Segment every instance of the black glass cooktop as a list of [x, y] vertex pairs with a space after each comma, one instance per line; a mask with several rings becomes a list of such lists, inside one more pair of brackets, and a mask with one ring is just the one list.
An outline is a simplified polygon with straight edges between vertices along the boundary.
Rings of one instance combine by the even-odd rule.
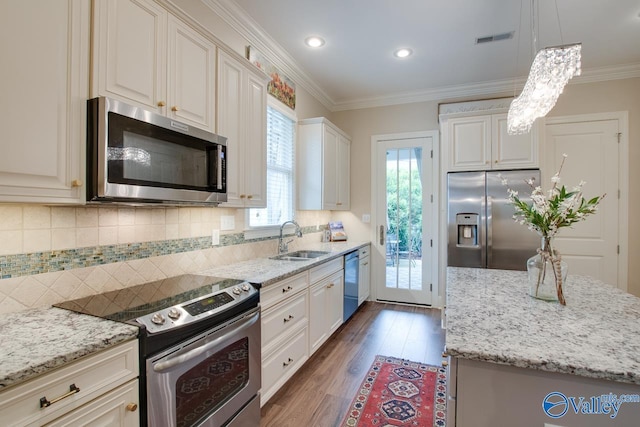
[[188, 274], [160, 280], [122, 289], [55, 304], [54, 306], [115, 321], [126, 322], [151, 313], [180, 304], [193, 299], [243, 283], [241, 280], [217, 278], [210, 276]]

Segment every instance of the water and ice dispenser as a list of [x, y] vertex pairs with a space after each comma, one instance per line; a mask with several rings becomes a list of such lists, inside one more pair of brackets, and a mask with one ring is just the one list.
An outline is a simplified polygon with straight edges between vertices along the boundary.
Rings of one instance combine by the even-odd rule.
[[464, 213], [460, 213], [456, 215], [457, 235], [457, 246], [462, 247], [478, 247], [478, 235], [479, 221], [480, 219], [478, 214]]

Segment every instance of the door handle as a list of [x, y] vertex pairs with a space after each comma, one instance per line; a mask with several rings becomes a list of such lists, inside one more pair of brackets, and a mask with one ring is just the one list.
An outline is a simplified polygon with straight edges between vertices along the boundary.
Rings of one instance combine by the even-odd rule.
[[382, 225], [381, 224], [379, 229], [380, 231], [379, 239], [380, 245], [384, 245], [385, 244], [384, 231], [384, 226]]

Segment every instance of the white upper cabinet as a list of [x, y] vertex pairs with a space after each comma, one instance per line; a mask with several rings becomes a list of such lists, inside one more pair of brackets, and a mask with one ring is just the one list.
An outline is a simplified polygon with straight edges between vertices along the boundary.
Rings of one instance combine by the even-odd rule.
[[215, 130], [215, 45], [151, 0], [111, 0], [94, 2], [93, 69], [92, 96], [110, 96], [212, 132]]
[[440, 115], [441, 129], [446, 150], [442, 150], [448, 159], [445, 163], [448, 171], [458, 171], [500, 169], [516, 169], [539, 168], [539, 150], [537, 125], [534, 125], [530, 133], [519, 135], [507, 135], [507, 111], [511, 99], [500, 99], [443, 105], [444, 113]]
[[216, 49], [214, 45], [192, 29], [170, 15], [169, 22], [168, 90], [167, 98], [168, 116], [180, 121], [214, 132], [215, 128], [215, 110], [215, 87]]
[[86, 102], [88, 95], [90, 4], [81, 0], [50, 0], [43, 2], [26, 2], [22, 0], [2, 0], [0, 4], [0, 49], [2, 53], [2, 73], [0, 102], [2, 135], [2, 148], [0, 156], [0, 202], [71, 203], [85, 203], [84, 178], [86, 119]]
[[350, 210], [350, 138], [342, 131], [325, 118], [314, 118], [300, 121], [298, 129], [297, 160], [298, 192], [298, 210]]
[[220, 206], [245, 208], [256, 207], [266, 207], [266, 113], [267, 79], [249, 63], [244, 64], [219, 49], [218, 54], [218, 88], [217, 133], [227, 138], [227, 193], [228, 201]]
[[492, 114], [492, 153], [493, 169], [499, 169], [522, 168], [539, 168], [538, 149], [538, 127], [535, 123], [530, 132], [526, 134], [516, 135], [509, 135], [507, 132], [507, 114]]
[[93, 40], [93, 77], [92, 88], [93, 96], [108, 96], [117, 98], [132, 104], [137, 104], [149, 110], [162, 114], [166, 103], [167, 11], [151, 0], [111, 0], [109, 1], [94, 1]]

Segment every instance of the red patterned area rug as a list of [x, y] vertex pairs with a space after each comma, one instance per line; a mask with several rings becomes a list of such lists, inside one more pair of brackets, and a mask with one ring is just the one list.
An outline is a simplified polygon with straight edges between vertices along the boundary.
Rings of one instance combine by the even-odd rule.
[[349, 408], [349, 411], [341, 423], [341, 427], [351, 427], [416, 426], [425, 427], [432, 426], [443, 427], [447, 424], [445, 420], [446, 408], [446, 372], [444, 368], [385, 356], [376, 356], [374, 361]]

